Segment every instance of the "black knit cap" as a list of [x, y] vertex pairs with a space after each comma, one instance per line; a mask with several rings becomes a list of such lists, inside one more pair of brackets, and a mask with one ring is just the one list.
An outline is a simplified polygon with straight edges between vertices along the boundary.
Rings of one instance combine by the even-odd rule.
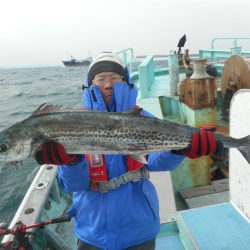
[[90, 66], [88, 73], [88, 78], [87, 76], [88, 81], [88, 85], [90, 86], [92, 85], [92, 81], [97, 74], [104, 72], [113, 72], [118, 74], [122, 76], [124, 81], [128, 82], [127, 75], [125, 69], [125, 67], [122, 62], [120, 58], [114, 54], [109, 52], [104, 52], [106, 53], [102, 53], [94, 59]]

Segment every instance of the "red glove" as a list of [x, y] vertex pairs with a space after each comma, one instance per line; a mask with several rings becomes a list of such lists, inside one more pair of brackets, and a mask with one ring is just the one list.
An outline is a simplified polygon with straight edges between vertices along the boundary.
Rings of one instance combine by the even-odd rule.
[[217, 148], [217, 143], [213, 132], [209, 131], [205, 129], [201, 128], [200, 131], [196, 132], [193, 134], [192, 143], [190, 150], [186, 153], [185, 154], [188, 158], [195, 159], [205, 155], [213, 155], [215, 152]]
[[221, 141], [216, 141], [214, 134], [212, 131], [215, 131], [215, 128], [206, 126], [208, 127], [203, 127], [198, 131], [193, 134], [192, 143], [190, 148], [187, 148], [179, 150], [172, 150], [172, 153], [177, 154], [184, 155], [189, 158], [194, 159], [198, 158], [205, 155], [221, 155], [224, 150], [224, 147]]
[[65, 150], [63, 146], [61, 144], [51, 140], [42, 144], [42, 149], [37, 152], [35, 156], [35, 158], [38, 164], [42, 165], [43, 164], [52, 164], [56, 165], [71, 164], [77, 163], [81, 158], [83, 156], [79, 155], [68, 155]]

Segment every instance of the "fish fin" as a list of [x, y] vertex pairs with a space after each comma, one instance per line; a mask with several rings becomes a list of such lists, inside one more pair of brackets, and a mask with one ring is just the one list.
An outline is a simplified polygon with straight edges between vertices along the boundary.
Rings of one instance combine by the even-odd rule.
[[135, 160], [144, 164], [147, 164], [148, 163], [145, 157], [141, 155], [129, 155], [129, 157], [133, 158]]
[[62, 106], [63, 105], [55, 105], [47, 103], [45, 103], [41, 104], [34, 112], [33, 110], [32, 116], [34, 116], [44, 114], [58, 112], [74, 112], [72, 111], [76, 112], [77, 111], [81, 112], [84, 110], [78, 109], [74, 109]]
[[137, 108], [133, 109], [121, 112], [124, 114], [131, 115], [140, 116], [141, 115], [141, 111], [144, 109], [141, 108]]
[[32, 114], [33, 116], [47, 113], [56, 112], [61, 111], [63, 107], [62, 105], [55, 105], [47, 103], [45, 103], [41, 104], [35, 111], [34, 110]]
[[244, 157], [248, 162], [250, 165], [250, 135], [248, 136], [247, 136], [241, 139], [241, 145], [243, 146], [239, 146], [238, 149]]

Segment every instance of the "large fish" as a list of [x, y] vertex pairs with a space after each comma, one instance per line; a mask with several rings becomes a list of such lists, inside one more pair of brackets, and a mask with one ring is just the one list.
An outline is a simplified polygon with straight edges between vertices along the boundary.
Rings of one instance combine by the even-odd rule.
[[[68, 154], [80, 154], [87, 153], [96, 154], [100, 153], [109, 154], [144, 155], [152, 152], [156, 152], [174, 149], [182, 149], [190, 146], [193, 132], [199, 129], [155, 118], [146, 117], [140, 115], [140, 110], [135, 109], [128, 112], [117, 113], [94, 111], [70, 110], [58, 105], [42, 104], [31, 116], [21, 122], [15, 124], [11, 127], [4, 130], [0, 133], [0, 162], [12, 162], [21, 161], [33, 155], [41, 146], [47, 140], [54, 140], [62, 144]], [[231, 137], [227, 137], [220, 134], [216, 134], [216, 140], [220, 140], [226, 148], [238, 148], [244, 156], [249, 163], [250, 161], [250, 136], [240, 139], [235, 139]]]

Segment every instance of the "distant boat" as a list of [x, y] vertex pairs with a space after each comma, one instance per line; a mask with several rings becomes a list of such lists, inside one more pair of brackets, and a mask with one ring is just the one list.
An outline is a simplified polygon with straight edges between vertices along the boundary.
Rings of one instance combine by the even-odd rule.
[[71, 56], [71, 60], [66, 61], [62, 61], [64, 65], [65, 66], [69, 67], [80, 66], [86, 66], [90, 65], [92, 61], [92, 57], [89, 57], [82, 60], [78, 60]]

